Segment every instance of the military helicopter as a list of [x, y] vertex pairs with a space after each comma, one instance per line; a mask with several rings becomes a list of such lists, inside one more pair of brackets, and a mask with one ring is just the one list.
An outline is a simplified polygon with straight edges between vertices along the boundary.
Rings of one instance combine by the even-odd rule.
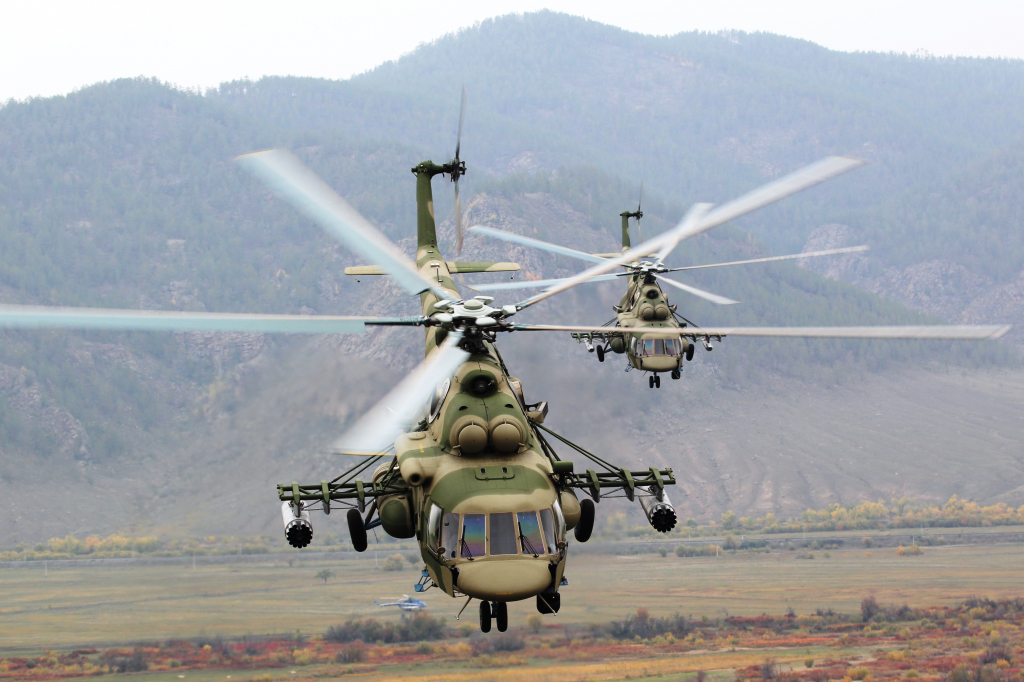
[[382, 603], [375, 600], [375, 605], [379, 607], [390, 607], [395, 606], [404, 612], [417, 612], [428, 609], [428, 605], [426, 602], [412, 598], [407, 595], [403, 595], [402, 599]]
[[[618, 304], [612, 307], [617, 316], [598, 329], [573, 331], [570, 336], [581, 343], [603, 363], [609, 351], [627, 356], [627, 372], [635, 368], [648, 373], [649, 388], [661, 388], [661, 373], [668, 372], [673, 380], [679, 380], [685, 362], [692, 361], [697, 341], [709, 352], [713, 349], [712, 338], [719, 342], [729, 333], [736, 335], [789, 336], [793, 330], [745, 330], [703, 329], [680, 314], [676, 305], [672, 305], [660, 284], [664, 283], [718, 305], [733, 305], [738, 301], [706, 291], [664, 276], [664, 273], [836, 255], [869, 250], [865, 245], [728, 262], [669, 268], [663, 262], [681, 239], [664, 240], [653, 261], [641, 260], [641, 253], [631, 250], [629, 220], [635, 218], [638, 232], [642, 211], [642, 185], [637, 210], [620, 213], [622, 229], [622, 250], [620, 254], [591, 254], [516, 234], [484, 226], [472, 226], [468, 231], [491, 237], [594, 263], [604, 263], [628, 253], [636, 257], [632, 260], [619, 259], [624, 272], [613, 274], [598, 274], [585, 280], [591, 282], [615, 280], [622, 277], [626, 278], [626, 291]], [[570, 282], [573, 278], [478, 284], [473, 290], [488, 291], [557, 286]], [[696, 204], [675, 230], [684, 233], [706, 215], [710, 204]], [[805, 336], [828, 336], [841, 330], [805, 330]]]
[[[459, 155], [465, 98], [464, 91], [455, 156], [445, 165], [425, 161], [411, 168], [416, 178], [417, 250], [415, 264], [292, 154], [280, 149], [246, 154], [237, 161], [295, 207], [373, 265], [358, 267], [352, 274], [386, 274], [408, 293], [420, 297], [423, 314], [405, 318], [217, 313], [0, 305], [0, 327], [173, 331], [228, 331], [320, 334], [365, 332], [367, 326], [417, 326], [425, 328], [425, 361], [340, 437], [334, 447], [338, 453], [364, 458], [335, 477], [314, 483], [277, 485], [286, 538], [295, 548], [309, 545], [313, 532], [310, 512], [344, 509], [353, 547], [365, 552], [368, 530], [379, 527], [394, 538], [416, 538], [425, 565], [416, 592], [436, 587], [451, 596], [467, 596], [459, 615], [477, 598], [482, 631], [508, 628], [507, 603], [533, 598], [540, 613], [558, 613], [568, 548], [566, 532], [572, 530], [577, 541], [586, 542], [592, 533], [596, 502], [614, 496], [638, 502], [655, 531], [668, 532], [677, 522], [666, 488], [676, 482], [672, 469], [630, 470], [590, 452], [547, 427], [548, 403], [527, 401], [522, 383], [510, 373], [497, 348], [498, 334], [531, 331], [599, 331], [603, 328], [513, 323], [513, 316], [542, 300], [661, 248], [665, 235], [518, 303], [492, 307], [492, 296], [461, 297], [451, 273], [514, 269], [514, 264], [448, 262], [437, 244], [431, 180], [447, 174], [455, 184], [467, 170]], [[830, 157], [698, 217], [692, 216], [666, 236], [677, 241], [747, 213], [860, 165], [856, 160]], [[902, 338], [993, 338], [1006, 330], [998, 327], [936, 327], [751, 329], [747, 328], [701, 330], [705, 335], [822, 336]], [[590, 461], [582, 472], [555, 452], [555, 440]], [[645, 335], [679, 337], [676, 328], [646, 331]], [[456, 224], [461, 244], [461, 217], [457, 209]]]

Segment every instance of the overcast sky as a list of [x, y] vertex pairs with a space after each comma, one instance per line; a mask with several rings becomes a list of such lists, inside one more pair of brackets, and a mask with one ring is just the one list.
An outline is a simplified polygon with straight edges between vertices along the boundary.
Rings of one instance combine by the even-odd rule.
[[490, 17], [545, 8], [577, 15], [637, 32], [660, 35], [696, 30], [715, 31], [726, 29], [769, 32], [807, 39], [838, 51], [926, 51], [932, 54], [1024, 58], [1024, 0], [683, 0], [648, 2], [641, 0], [536, 0], [421, 1], [230, 0], [5, 0], [0, 11], [0, 100], [65, 93], [93, 82], [137, 75], [155, 76], [183, 87], [207, 87], [244, 76], [287, 75], [345, 78], [412, 51], [416, 46]]

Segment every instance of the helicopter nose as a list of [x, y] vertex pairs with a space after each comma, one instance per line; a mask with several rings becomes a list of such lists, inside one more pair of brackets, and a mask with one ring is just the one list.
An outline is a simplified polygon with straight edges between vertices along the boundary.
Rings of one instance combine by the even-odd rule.
[[526, 599], [542, 592], [550, 585], [552, 579], [547, 562], [528, 559], [468, 562], [459, 565], [458, 588], [469, 596], [482, 600], [509, 602]]

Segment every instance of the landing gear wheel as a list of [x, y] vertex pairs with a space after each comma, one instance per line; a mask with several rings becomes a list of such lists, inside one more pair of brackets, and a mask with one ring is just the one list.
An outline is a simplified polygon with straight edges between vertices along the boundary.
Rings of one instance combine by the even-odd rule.
[[695, 347], [693, 343], [690, 343], [686, 351], [686, 358], [687, 362], [692, 361], [694, 353]]
[[589, 499], [585, 499], [580, 502], [580, 517], [574, 531], [576, 540], [582, 543], [587, 541], [591, 537], [595, 519], [595, 506], [593, 501]]
[[354, 509], [349, 509], [347, 513], [347, 521], [353, 548], [358, 552], [364, 552], [367, 548], [367, 535], [363, 520], [358, 510]]
[[596, 351], [599, 362], [604, 362], [605, 358], [605, 351], [603, 346], [597, 346]]
[[678, 370], [673, 370], [671, 374], [671, 378], [674, 380], [678, 380], [681, 376], [681, 372]]
[[488, 633], [491, 629], [491, 623], [492, 617], [491, 606], [488, 601], [481, 601], [479, 609], [480, 628], [483, 633]]
[[655, 375], [654, 380], [654, 386], [658, 388], [660, 388], [661, 383], [659, 375]]
[[654, 388], [654, 377], [653, 375], [649, 377], [649, 386], [650, 388]]
[[504, 602], [494, 602], [491, 607], [491, 611], [496, 621], [497, 630], [500, 632], [506, 632], [508, 625], [507, 604]]

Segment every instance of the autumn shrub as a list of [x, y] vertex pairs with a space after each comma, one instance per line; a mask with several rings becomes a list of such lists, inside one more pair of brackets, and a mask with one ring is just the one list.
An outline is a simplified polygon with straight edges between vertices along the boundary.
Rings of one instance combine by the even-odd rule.
[[522, 650], [526, 646], [524, 640], [517, 635], [510, 633], [503, 633], [495, 637], [475, 640], [471, 645], [474, 656], [481, 656], [499, 653], [505, 653]]
[[382, 570], [388, 572], [399, 571], [403, 570], [405, 563], [404, 559], [401, 554], [395, 554], [388, 557], [382, 567]]
[[880, 608], [874, 596], [873, 595], [864, 598], [861, 603], [861, 613], [864, 622], [868, 622], [879, 612]]
[[717, 547], [712, 544], [700, 546], [681, 545], [676, 548], [675, 553], [677, 557], [715, 556], [717, 552]]
[[111, 660], [110, 665], [110, 669], [119, 673], [134, 672], [140, 672], [148, 670], [148, 665], [145, 659], [144, 654], [141, 650], [136, 649], [130, 656]]
[[982, 665], [993, 664], [1001, 660], [1005, 661], [1008, 663], [1012, 662], [1012, 658], [1010, 653], [1005, 647], [991, 647], [982, 654], [979, 660]]
[[651, 617], [646, 608], [639, 608], [635, 615], [623, 621], [613, 621], [607, 624], [595, 626], [592, 633], [596, 636], [606, 636], [619, 640], [633, 639], [637, 637], [647, 639], [669, 633], [678, 638], [685, 637], [693, 629], [685, 618], [678, 614], [668, 617], [661, 618]]
[[397, 622], [381, 623], [375, 619], [351, 619], [343, 624], [330, 627], [324, 637], [327, 641], [344, 643], [359, 640], [366, 642], [382, 641], [386, 643], [432, 640], [445, 638], [447, 629], [442, 618], [435, 618], [425, 613], [417, 613], [409, 618], [403, 618]]
[[339, 663], [352, 663], [359, 662], [365, 659], [367, 646], [362, 642], [358, 640], [347, 644], [336, 652], [334, 656], [334, 662]]
[[864, 680], [870, 673], [867, 667], [859, 666], [848, 670], [847, 675], [853, 680], [857, 681]]

